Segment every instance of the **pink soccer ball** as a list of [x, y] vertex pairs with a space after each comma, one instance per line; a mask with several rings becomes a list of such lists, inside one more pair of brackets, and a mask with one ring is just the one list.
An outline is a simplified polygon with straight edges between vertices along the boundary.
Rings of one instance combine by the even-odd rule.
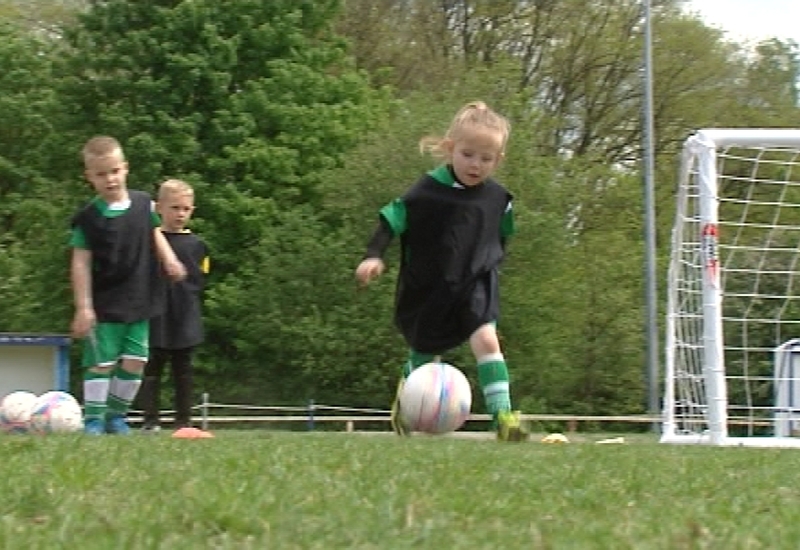
[[415, 369], [406, 380], [400, 393], [400, 414], [405, 425], [409, 430], [431, 434], [444, 434], [460, 429], [470, 414], [472, 399], [470, 384], [462, 372], [454, 366], [444, 363], [428, 363]]
[[76, 432], [83, 428], [82, 410], [77, 400], [67, 392], [57, 391], [51, 391], [43, 394], [37, 398], [33, 405], [29, 423], [31, 432], [37, 434], [64, 433]]

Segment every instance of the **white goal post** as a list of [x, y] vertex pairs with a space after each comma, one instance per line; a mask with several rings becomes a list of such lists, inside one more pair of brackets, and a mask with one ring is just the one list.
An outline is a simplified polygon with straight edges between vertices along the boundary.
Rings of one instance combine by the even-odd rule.
[[800, 232], [800, 129], [702, 129], [687, 139], [684, 145], [677, 191], [677, 204], [672, 236], [668, 283], [662, 442], [800, 448]]

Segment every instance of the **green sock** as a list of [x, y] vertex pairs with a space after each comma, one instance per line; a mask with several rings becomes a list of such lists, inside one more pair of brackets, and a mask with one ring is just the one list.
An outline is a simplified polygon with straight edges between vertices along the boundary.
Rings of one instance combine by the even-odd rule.
[[107, 414], [117, 416], [125, 416], [128, 412], [141, 384], [142, 377], [141, 373], [132, 373], [119, 367], [114, 370], [110, 383], [110, 387], [107, 404]]
[[499, 411], [511, 411], [511, 404], [509, 386], [509, 376], [507, 366], [502, 353], [497, 353], [484, 356], [478, 359], [478, 375], [479, 383], [483, 393], [487, 411], [491, 415], [496, 418]]
[[408, 359], [404, 364], [402, 370], [402, 375], [405, 379], [410, 375], [413, 370], [422, 365], [433, 361], [436, 355], [417, 352], [413, 350], [410, 350]]
[[86, 420], [97, 419], [103, 419], [106, 412], [106, 404], [109, 392], [110, 372], [99, 373], [86, 369], [83, 375], [84, 401], [84, 415]]

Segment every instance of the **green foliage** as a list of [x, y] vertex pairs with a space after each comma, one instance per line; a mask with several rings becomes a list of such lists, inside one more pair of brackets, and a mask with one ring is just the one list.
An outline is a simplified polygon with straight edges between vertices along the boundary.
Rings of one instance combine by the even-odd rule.
[[52, 59], [55, 54], [53, 45], [15, 26], [5, 23], [0, 26], [0, 141], [0, 312], [0, 331], [35, 331], [54, 332], [62, 330], [56, 314], [66, 311], [65, 292], [52, 281], [63, 279], [63, 266], [57, 260], [64, 257], [67, 221], [61, 217], [64, 193], [56, 183], [42, 175], [50, 154], [48, 145], [56, 130], [53, 120], [57, 105], [56, 95], [50, 84]]
[[[641, 264], [642, 260], [639, 179], [589, 160], [555, 161], [531, 154], [529, 146], [538, 130], [522, 115], [514, 120], [507, 159], [497, 177], [513, 192], [518, 232], [511, 242], [501, 281], [503, 305], [499, 327], [512, 375], [512, 392], [518, 405], [529, 411], [564, 411], [597, 414], [641, 411], [643, 360], [642, 306]], [[498, 93], [480, 70], [456, 90], [442, 90], [441, 95], [415, 94], [399, 104], [386, 128], [378, 130], [375, 139], [366, 140], [348, 159], [343, 168], [329, 174], [325, 204], [353, 224], [364, 243], [374, 227], [379, 207], [400, 194], [436, 161], [416, 154], [417, 139], [426, 134], [441, 135], [458, 107], [478, 94], [505, 112], [517, 114], [519, 108], [512, 97]], [[474, 377], [474, 359], [464, 346], [446, 358]], [[397, 262], [395, 248], [390, 248], [386, 257], [390, 270]], [[359, 193], [342, 194], [339, 190], [356, 182]], [[393, 287], [369, 288], [369, 292], [392, 292]], [[391, 320], [392, 308], [387, 307], [382, 316]], [[478, 391], [475, 410], [481, 410], [481, 397]], [[396, 365], [403, 356], [395, 352]], [[607, 353], [612, 348], [622, 353]]]
[[62, 93], [72, 107], [72, 127], [89, 133], [108, 133], [121, 139], [132, 162], [132, 184], [151, 185], [168, 175], [189, 174], [212, 185], [230, 184], [255, 196], [274, 197], [287, 204], [314, 203], [319, 170], [335, 166], [360, 136], [360, 130], [373, 118], [372, 95], [361, 76], [348, 63], [343, 42], [327, 29], [337, 2], [263, 2], [251, 0], [228, 4], [206, 1], [164, 3], [119, 1], [103, 2], [82, 17], [82, 25], [68, 35], [77, 53], [66, 62]]
[[[81, 177], [80, 146], [93, 134], [111, 134], [122, 140], [131, 165], [130, 185], [151, 191], [167, 177], [181, 177], [196, 186], [197, 206], [193, 228], [211, 245], [212, 269], [206, 302], [207, 342], [197, 351], [198, 391], [211, 390], [213, 400], [300, 404], [309, 398], [338, 404], [386, 407], [406, 348], [391, 323], [398, 249], [389, 249], [387, 274], [367, 289], [356, 292], [352, 274], [375, 223], [378, 208], [402, 192], [437, 161], [416, 154], [419, 137], [443, 133], [456, 110], [467, 101], [482, 99], [512, 119], [512, 139], [498, 178], [514, 193], [518, 229], [502, 272], [503, 316], [498, 324], [511, 371], [514, 403], [529, 412], [620, 413], [640, 411], [644, 405], [643, 236], [641, 205], [641, 3], [634, 0], [534, 2], [470, 0], [440, 3], [349, 0], [237, 0], [122, 0], [4, 1], [0, 5], [5, 21], [0, 32], [0, 330], [64, 332], [71, 316], [66, 244], [69, 218], [91, 194]], [[678, 0], [653, 3], [656, 179], [659, 280], [663, 280], [672, 218], [676, 152], [687, 133], [701, 126], [797, 126], [797, 44], [771, 40], [749, 51], [682, 11]], [[474, 360], [464, 345], [447, 357], [474, 378]]]
[[[395, 370], [386, 365], [386, 341], [391, 332], [389, 322], [382, 328], [371, 314], [373, 298], [357, 294], [352, 272], [358, 248], [343, 232], [331, 231], [308, 209], [276, 210], [274, 204], [263, 202], [250, 213], [264, 229], [258, 241], [239, 257], [235, 270], [208, 291], [206, 302], [209, 338], [203, 355], [215, 358], [216, 365], [209, 369], [208, 385], [230, 396], [248, 401], [302, 403], [310, 397], [320, 401], [379, 406], [394, 380]], [[243, 380], [252, 380], [254, 384], [244, 384]], [[268, 384], [256, 383], [268, 379]]]
[[[385, 372], [376, 369], [377, 381], [354, 376], [352, 367], [341, 376], [336, 365], [349, 355], [357, 356], [352, 343], [363, 339], [359, 329], [349, 329], [353, 336], [343, 339], [336, 332], [346, 333], [351, 313], [346, 305], [353, 288], [347, 244], [317, 218], [323, 172], [334, 168], [380, 114], [383, 99], [349, 63], [343, 42], [329, 30], [337, 2], [276, 2], [244, 1], [229, 5], [211, 1], [187, 2], [98, 2], [67, 35], [75, 53], [62, 63], [59, 96], [66, 101], [65, 124], [75, 138], [74, 149], [90, 134], [108, 133], [122, 140], [133, 170], [128, 184], [153, 190], [156, 183], [170, 176], [184, 177], [195, 186], [198, 205], [194, 227], [212, 249], [212, 275], [207, 297], [208, 342], [198, 357], [198, 380], [215, 390], [214, 398], [294, 401], [315, 395], [352, 399], [375, 394], [373, 385], [385, 382]], [[342, 250], [337, 265], [328, 259], [335, 248]], [[324, 289], [331, 300], [319, 299]], [[349, 394], [340, 395], [344, 387], [352, 387]], [[264, 385], [263, 379], [281, 382]]]
[[0, 319], [0, 331], [57, 333], [65, 331], [64, 320], [71, 317], [71, 297], [66, 286], [54, 282], [65, 281], [65, 267], [68, 261], [66, 246], [68, 238], [68, 224], [61, 216], [63, 209], [47, 199], [31, 197], [24, 200], [15, 200], [13, 196], [8, 203], [15, 206], [15, 214], [20, 221], [16, 226], [13, 236], [0, 239], [0, 311], [4, 312]]
[[34, 191], [32, 179], [36, 176], [36, 169], [42, 167], [46, 152], [39, 146], [53, 130], [51, 116], [54, 110], [54, 92], [49, 84], [52, 46], [6, 23], [0, 25], [0, 115], [0, 194], [0, 203], [7, 208], [0, 224], [0, 229], [9, 230], [13, 224], [13, 216], [8, 204], [13, 193], [28, 193]]
[[60, 37], [64, 27], [74, 22], [78, 13], [88, 6], [89, 0], [0, 0], [0, 18], [17, 27], [28, 32], [42, 36], [49, 36], [56, 39]]

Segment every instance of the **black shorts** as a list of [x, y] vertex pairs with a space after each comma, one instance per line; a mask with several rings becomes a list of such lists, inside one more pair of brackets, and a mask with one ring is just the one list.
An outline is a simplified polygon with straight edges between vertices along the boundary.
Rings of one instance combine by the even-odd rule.
[[[499, 314], [500, 297], [497, 270], [492, 270], [460, 289], [439, 288], [424, 292], [407, 292], [406, 303], [399, 302], [395, 319], [397, 325], [410, 348], [421, 353], [441, 354], [465, 342], [480, 326], [497, 321]], [[409, 302], [408, 295], [415, 299], [417, 303]]]

